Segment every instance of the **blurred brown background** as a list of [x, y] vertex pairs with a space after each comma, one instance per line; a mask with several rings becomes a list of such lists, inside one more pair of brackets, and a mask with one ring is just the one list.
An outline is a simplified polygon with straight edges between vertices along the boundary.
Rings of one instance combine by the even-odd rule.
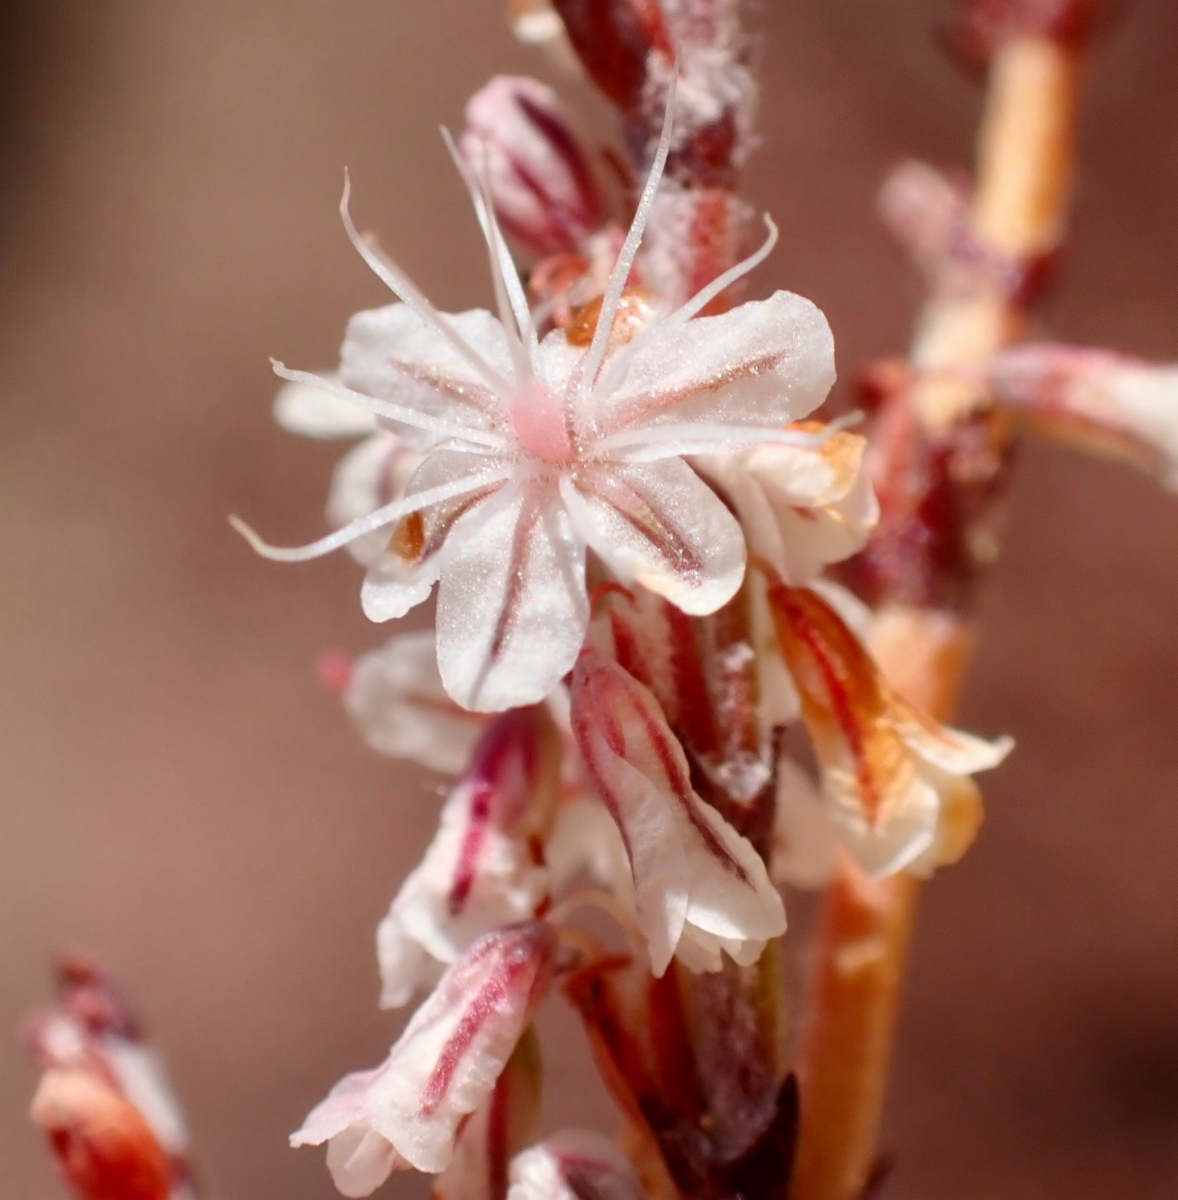
[[[0, 322], [0, 1152], [6, 1195], [31, 1199], [61, 1194], [24, 1114], [34, 1078], [8, 1030], [48, 992], [46, 956], [54, 947], [87, 947], [117, 969], [148, 1016], [188, 1108], [209, 1195], [220, 1200], [300, 1200], [333, 1195], [320, 1153], [288, 1151], [284, 1136], [342, 1072], [378, 1061], [400, 1022], [376, 1009], [373, 925], [431, 832], [437, 785], [365, 750], [312, 672], [320, 648], [365, 649], [383, 636], [358, 613], [356, 568], [344, 557], [288, 568], [258, 561], [224, 523], [235, 510], [280, 542], [316, 536], [333, 447], [300, 442], [271, 426], [269, 355], [311, 368], [331, 363], [347, 314], [382, 297], [342, 234], [335, 211], [345, 163], [354, 171], [355, 209], [442, 307], [487, 302], [487, 279], [473, 221], [435, 131], [492, 72], [551, 70], [507, 36], [497, 0], [103, 0], [26, 0], [3, 9]], [[990, 819], [973, 854], [929, 888], [919, 930], [886, 1129], [896, 1200], [1156, 1198], [1178, 1195], [1178, 504], [1123, 470], [1032, 445], [1024, 452], [1007, 549], [987, 591], [984, 642], [962, 722], [984, 733], [1013, 732], [1019, 753], [985, 783]], [[762, 5], [765, 143], [747, 179], [750, 198], [771, 210], [785, 234], [761, 281], [813, 296], [834, 324], [844, 378], [869, 356], [904, 347], [916, 285], [873, 218], [873, 189], [897, 156], [966, 165], [980, 94], [937, 55], [926, 36], [944, 0], [767, 0]], [[1141, 0], [1091, 66], [1072, 248], [1048, 322], [1060, 336], [1178, 360], [1178, 10], [1171, 0]], [[600, 1096], [582, 1103], [583, 1056], [573, 1026], [557, 1013], [551, 1097], [556, 1118], [609, 1120]], [[387, 1193], [417, 1196], [420, 1185], [399, 1177]]]

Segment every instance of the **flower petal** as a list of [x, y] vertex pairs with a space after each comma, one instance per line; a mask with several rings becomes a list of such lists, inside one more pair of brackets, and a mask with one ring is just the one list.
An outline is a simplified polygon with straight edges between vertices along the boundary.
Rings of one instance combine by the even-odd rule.
[[746, 303], [726, 313], [678, 324], [618, 352], [607, 366], [588, 414], [594, 435], [602, 438], [628, 427], [668, 421], [779, 428], [808, 415], [822, 402], [835, 380], [833, 337], [825, 317], [809, 300], [780, 290], [766, 300]]
[[[439, 332], [419, 318], [406, 304], [397, 304], [358, 313], [350, 319], [341, 355], [340, 377], [348, 387], [378, 399], [390, 400], [455, 425], [488, 433], [502, 416], [502, 401], [489, 387], [482, 374]], [[504, 330], [494, 316], [484, 310], [474, 310], [445, 316], [450, 325], [495, 371], [511, 379], [512, 363]], [[407, 426], [396, 430], [416, 447], [426, 449], [437, 439]]]
[[432, 629], [396, 635], [379, 648], [356, 659], [344, 696], [345, 705], [369, 746], [388, 756], [409, 759], [441, 773], [458, 774], [463, 770], [482, 731], [483, 721], [457, 706], [445, 693], [437, 667], [435, 634]]
[[745, 543], [738, 524], [716, 495], [681, 459], [668, 459], [657, 463], [609, 465], [582, 470], [574, 479], [562, 480], [561, 493], [580, 534], [623, 581], [633, 581], [665, 598], [682, 611], [697, 616], [716, 611], [738, 591], [745, 569]]
[[[377, 429], [377, 418], [370, 412], [323, 388], [300, 382], [287, 382], [277, 393], [273, 407], [274, 418], [278, 425], [290, 432], [317, 439], [329, 439], [363, 437]], [[329, 378], [333, 378], [335, 373], [327, 373]]]
[[1009, 755], [1014, 745], [1013, 739], [1006, 735], [991, 742], [961, 731], [941, 725], [893, 694], [891, 701], [892, 722], [908, 745], [927, 762], [952, 775], [968, 775], [995, 768]]
[[651, 692], [598, 650], [583, 651], [572, 680], [572, 707], [574, 730], [588, 776], [622, 831], [634, 879], [638, 918], [648, 943], [652, 972], [662, 975], [683, 939], [698, 940], [707, 948], [705, 969], [718, 969], [721, 941], [741, 962], [757, 958], [765, 941], [785, 931], [784, 909], [759, 856], [691, 787], [685, 755]]
[[782, 757], [777, 766], [776, 815], [773, 839], [772, 874], [774, 881], [806, 889], [823, 888], [833, 876], [838, 862], [838, 843], [833, 822], [820, 793], [808, 774], [791, 759]]
[[516, 484], [471, 509], [454, 525], [448, 537], [439, 591], [437, 620], [439, 667], [446, 690], [460, 705], [475, 711], [495, 711], [541, 701], [573, 666], [588, 623], [588, 605], [584, 577], [584, 544], [558, 500], [555, 486], [541, 479]]

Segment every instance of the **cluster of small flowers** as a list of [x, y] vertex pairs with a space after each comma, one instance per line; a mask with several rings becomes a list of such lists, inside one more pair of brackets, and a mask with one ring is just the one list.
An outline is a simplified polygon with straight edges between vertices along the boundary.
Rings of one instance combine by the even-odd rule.
[[[963, 853], [981, 818], [973, 773], [996, 765], [1009, 749], [939, 727], [893, 693], [868, 653], [872, 614], [820, 573], [861, 548], [878, 515], [858, 436], [808, 419], [834, 382], [832, 333], [812, 303], [784, 292], [707, 317], [703, 311], [766, 256], [777, 236], [771, 222], [763, 248], [676, 308], [649, 284], [640, 245], [672, 141], [674, 80], [661, 138], [629, 231], [607, 226], [593, 172], [553, 94], [533, 80], [496, 79], [469, 103], [467, 132], [452, 150], [487, 239], [498, 312], [437, 313], [391, 260], [374, 252], [341, 209], [354, 246], [402, 302], [351, 319], [336, 374], [289, 372], [275, 409], [282, 426], [310, 436], [360, 439], [337, 468], [326, 512], [337, 531], [301, 550], [275, 550], [241, 527], [261, 554], [292, 561], [346, 547], [367, 568], [360, 601], [374, 621], [401, 617], [439, 585], [436, 628], [402, 635], [331, 674], [371, 746], [458, 775], [425, 858], [404, 882], [376, 936], [384, 1007], [399, 1007], [431, 988], [382, 1067], [346, 1076], [292, 1138], [294, 1145], [327, 1143], [330, 1172], [344, 1195], [365, 1195], [401, 1167], [438, 1174], [440, 1195], [468, 1194], [511, 1157], [514, 1200], [528, 1200], [577, 1162], [618, 1188], [639, 1186], [608, 1144], [580, 1131], [532, 1147], [535, 1075], [530, 1018], [558, 975], [584, 970], [600, 949], [567, 919], [586, 902], [610, 911], [629, 940], [629, 958], [657, 980], [673, 962], [695, 974], [755, 963], [787, 924], [777, 883], [821, 886], [845, 853], [875, 878], [903, 869], [927, 872]], [[781, 729], [800, 720], [809, 732], [821, 769], [820, 784], [775, 751]], [[565, 281], [534, 309], [509, 254], [504, 232], [541, 259], [531, 279]], [[725, 642], [706, 621], [737, 606], [748, 620]], [[705, 719], [748, 732], [739, 745], [701, 729]], [[767, 793], [770, 829], [757, 831], [747, 816]]]

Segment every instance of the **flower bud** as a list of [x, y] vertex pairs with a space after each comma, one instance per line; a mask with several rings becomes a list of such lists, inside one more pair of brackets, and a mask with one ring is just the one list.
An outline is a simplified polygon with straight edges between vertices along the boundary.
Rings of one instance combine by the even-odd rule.
[[347, 1196], [367, 1196], [395, 1170], [411, 1167], [436, 1175], [447, 1168], [454, 1157], [456, 1140], [468, 1116], [487, 1102], [551, 981], [558, 944], [556, 931], [546, 922], [534, 921], [489, 933], [475, 942], [447, 972], [416, 1013], [380, 1068], [347, 1075], [308, 1116], [302, 1128], [290, 1137], [292, 1146], [328, 1144], [328, 1165], [339, 1190]]
[[466, 129], [459, 143], [462, 156], [478, 177], [485, 173], [496, 215], [506, 234], [528, 250], [541, 256], [575, 249], [602, 222], [602, 200], [586, 155], [571, 128], [554, 91], [532, 78], [497, 76], [471, 98], [466, 107]]

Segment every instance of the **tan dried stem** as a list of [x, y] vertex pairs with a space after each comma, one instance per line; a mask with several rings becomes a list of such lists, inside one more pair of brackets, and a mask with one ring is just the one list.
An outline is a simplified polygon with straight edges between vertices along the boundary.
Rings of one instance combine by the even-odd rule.
[[[877, 884], [867, 880], [846, 860], [826, 898], [808, 1020], [799, 1066], [802, 1089], [802, 1128], [792, 1200], [853, 1200], [862, 1193], [873, 1168], [898, 1004], [919, 885], [907, 874]], [[1076, 50], [1038, 36], [1013, 39], [993, 57], [978, 148], [977, 186], [971, 214], [975, 232], [984, 244], [1015, 262], [1028, 263], [1054, 251], [1062, 236], [1071, 184], [1079, 63]], [[929, 432], [939, 434], [986, 402], [980, 387], [953, 372], [984, 364], [995, 351], [1025, 335], [1028, 314], [1009, 294], [997, 288], [967, 297], [932, 297], [919, 316], [910, 358], [916, 373], [938, 372], [914, 385], [910, 402]], [[972, 634], [964, 619], [944, 612], [891, 604], [880, 612], [872, 649], [900, 693], [942, 721], [951, 717], [971, 653]]]

